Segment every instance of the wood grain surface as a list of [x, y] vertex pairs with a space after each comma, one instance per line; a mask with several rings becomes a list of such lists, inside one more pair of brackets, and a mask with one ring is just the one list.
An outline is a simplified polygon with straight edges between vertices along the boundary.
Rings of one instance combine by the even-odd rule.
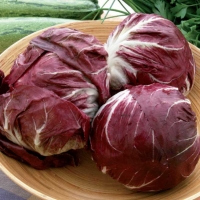
[[[176, 187], [175, 188], [164, 192], [156, 193], [140, 193], [129, 190], [108, 176], [101, 173], [97, 168], [95, 164], [91, 159], [89, 152], [82, 150], [79, 152], [81, 161], [80, 165], [76, 167], [67, 166], [62, 168], [43, 170], [36, 170], [0, 153], [0, 168], [5, 174], [20, 186], [31, 193], [42, 199], [46, 199], [51, 200], [55, 199], [60, 200], [112, 200], [110, 199], [119, 200], [139, 200], [143, 199], [148, 200], [175, 200], [190, 199], [192, 200], [200, 196], [200, 161], [192, 175]], [[57, 27], [67, 27], [77, 29], [86, 33], [92, 34], [98, 38], [103, 43], [106, 41], [109, 34], [120, 21], [110, 21], [110, 20], [103, 23], [100, 21], [94, 21], [74, 22], [76, 23], [58, 25]], [[3, 52], [0, 56], [0, 66], [6, 74], [8, 74], [15, 58], [26, 48], [31, 39], [42, 32], [42, 30], [28, 36], [22, 39]], [[198, 120], [198, 126], [200, 126], [200, 51], [197, 47], [190, 45], [197, 65], [195, 83], [192, 90], [189, 95], [189, 99], [191, 100], [193, 110], [196, 112]]]

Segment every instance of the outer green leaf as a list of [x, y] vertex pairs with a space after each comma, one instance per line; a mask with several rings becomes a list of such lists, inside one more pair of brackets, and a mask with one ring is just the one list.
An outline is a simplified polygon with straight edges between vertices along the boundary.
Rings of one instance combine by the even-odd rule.
[[173, 18], [173, 16], [171, 14], [170, 10], [170, 6], [168, 2], [161, 0], [156, 0], [155, 3], [155, 9], [153, 9], [153, 12], [162, 16], [165, 18], [169, 19], [170, 20], [174, 19]]
[[198, 14], [196, 15], [200, 15], [200, 8], [198, 8], [196, 13]]
[[170, 4], [172, 4], [176, 2], [176, 0], [171, 0]]
[[200, 17], [198, 18], [194, 18], [184, 21], [180, 22], [182, 23], [176, 26], [181, 30], [181, 31], [184, 35], [187, 40], [193, 44], [200, 48]]
[[154, 6], [154, 2], [152, 0], [148, 1], [140, 0], [123, 0], [126, 4], [130, 6], [135, 12], [150, 13], [154, 12], [152, 10], [152, 9]]
[[200, 3], [200, 1], [198, 0], [176, 0], [176, 2], [181, 4], [192, 5]]
[[188, 5], [176, 3], [176, 6], [171, 8], [170, 11], [171, 9], [172, 14], [176, 17], [180, 17], [182, 20], [184, 18], [187, 12]]
[[187, 7], [182, 9], [174, 15], [177, 17], [180, 17], [182, 20], [184, 18], [187, 12]]

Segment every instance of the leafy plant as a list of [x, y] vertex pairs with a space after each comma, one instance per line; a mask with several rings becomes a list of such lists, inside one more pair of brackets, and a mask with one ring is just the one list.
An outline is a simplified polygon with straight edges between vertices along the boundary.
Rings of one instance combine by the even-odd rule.
[[107, 64], [111, 89], [116, 91], [123, 89], [127, 84], [136, 85], [147, 85], [155, 82], [175, 86], [185, 95], [187, 95], [192, 87], [194, 79], [195, 65], [191, 50], [187, 41], [176, 25], [172, 22], [156, 14], [132, 13], [117, 26], [110, 34], [104, 46], [108, 53]]
[[103, 173], [108, 175], [121, 183], [128, 188], [132, 190], [144, 192], [160, 191], [172, 188], [182, 182], [185, 178], [191, 174], [199, 160], [199, 137], [196, 130], [195, 113], [191, 110], [190, 103], [175, 87], [155, 83], [148, 85], [141, 85], [130, 87], [112, 96], [98, 111], [92, 124], [92, 131], [89, 137], [91, 142], [92, 157], [98, 167]]
[[[133, 11], [133, 12], [142, 13], [153, 13], [158, 14], [162, 16], [167, 19], [171, 20], [181, 31], [184, 35], [187, 40], [198, 47], [200, 47], [200, 0], [170, 0], [172, 1], [166, 0], [151, 0], [147, 1], [141, 0], [117, 0], [119, 2], [125, 7], [124, 5], [128, 5]], [[109, 0], [107, 0], [100, 10], [107, 10], [107, 13], [112, 10], [113, 5], [116, 0], [113, 0], [111, 5], [110, 7], [106, 9], [106, 5]], [[119, 11], [125, 16], [130, 14], [130, 12], [125, 9], [126, 11]], [[106, 13], [105, 18], [108, 17]]]

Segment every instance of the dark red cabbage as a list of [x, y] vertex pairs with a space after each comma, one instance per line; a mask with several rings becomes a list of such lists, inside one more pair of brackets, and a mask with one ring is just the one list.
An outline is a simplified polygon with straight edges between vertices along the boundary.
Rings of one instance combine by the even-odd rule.
[[[70, 102], [62, 99], [49, 90], [35, 86], [17, 86], [11, 92], [0, 95], [0, 128], [1, 134], [5, 136], [9, 141], [26, 149], [31, 151], [36, 152], [42, 156], [51, 156], [86, 147], [90, 130], [90, 118], [73, 104]], [[15, 150], [12, 152], [18, 154]]]
[[34, 168], [39, 170], [43, 170], [49, 168], [54, 168], [63, 167], [67, 165], [76, 166], [79, 164], [79, 158], [78, 154], [76, 150], [70, 150], [66, 152], [49, 156], [43, 156], [38, 153], [29, 150], [23, 147], [12, 142], [2, 135], [0, 133], [0, 151], [6, 155], [15, 159]]
[[110, 85], [113, 90], [118, 90], [123, 89], [124, 85], [128, 84], [135, 85], [157, 83], [165, 84], [177, 87], [184, 95], [188, 94], [192, 87], [194, 82], [195, 66], [195, 62], [191, 50], [187, 41], [181, 32], [173, 22], [155, 14], [133, 13], [123, 20], [112, 32], [109, 36], [105, 48], [108, 53], [108, 68], [110, 75]]
[[109, 99], [99, 110], [94, 118], [90, 137], [92, 156], [100, 170], [123, 184], [130, 189], [138, 191], [159, 191], [168, 189], [174, 187], [181, 182], [192, 173], [199, 159], [200, 146], [199, 141], [199, 137], [197, 133], [196, 116], [191, 108], [190, 101], [183, 96], [178, 90], [178, 88], [157, 83], [149, 85], [141, 85], [127, 88], [127, 89], [118, 93]]
[[33, 39], [25, 51], [19, 55], [14, 64], [9, 75], [5, 77], [4, 84], [6, 84], [10, 87], [14, 87], [18, 85], [35, 85], [52, 91], [63, 99], [68, 100], [75, 104], [80, 109], [92, 118], [97, 111], [100, 105], [101, 105], [110, 97], [109, 88], [109, 83], [107, 73], [107, 65], [106, 61], [107, 53], [104, 48], [104, 47], [94, 36], [83, 33], [77, 30], [66, 28], [50, 28], [41, 34]]
[[66, 164], [77, 164], [78, 160], [75, 156], [74, 151], [87, 147], [87, 145], [90, 128], [90, 122], [100, 106], [110, 97], [109, 85], [106, 60], [107, 54], [102, 44], [93, 36], [73, 29], [65, 28], [49, 28], [38, 36], [32, 39], [25, 51], [18, 56], [13, 65], [10, 72], [6, 77], [2, 76], [0, 80], [2, 82], [0, 90], [0, 130], [1, 134], [0, 141], [0, 150], [7, 155], [24, 162], [36, 168], [43, 169], [49, 167], [55, 167], [62, 166]]

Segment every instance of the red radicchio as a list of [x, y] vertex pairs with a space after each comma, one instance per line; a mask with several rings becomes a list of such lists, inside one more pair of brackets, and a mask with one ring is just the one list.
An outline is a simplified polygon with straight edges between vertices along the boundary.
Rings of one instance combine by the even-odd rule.
[[197, 135], [196, 118], [195, 113], [191, 110], [190, 101], [183, 96], [178, 90], [178, 88], [157, 83], [149, 85], [142, 85], [131, 87], [112, 96], [99, 110], [94, 118], [92, 129], [92, 133], [90, 137], [92, 155], [93, 159], [97, 164], [101, 171], [109, 175], [129, 188], [138, 191], [159, 191], [171, 188], [177, 185], [192, 173], [199, 159], [199, 149], [200, 151], [199, 136]]
[[23, 147], [12, 142], [2, 135], [0, 133], [0, 151], [6, 155], [31, 166], [36, 169], [41, 170], [54, 167], [62, 167], [68, 165], [74, 166], [78, 165], [79, 161], [79, 158], [76, 150], [70, 150], [66, 152], [49, 156], [43, 156], [38, 153], [29, 150]]
[[14, 87], [18, 85], [35, 85], [52, 91], [63, 99], [68, 100], [75, 104], [80, 109], [92, 118], [97, 111], [100, 105], [101, 105], [110, 97], [106, 63], [107, 52], [105, 51], [104, 47], [94, 36], [83, 33], [77, 30], [66, 28], [50, 28], [35, 38], [29, 43], [31, 43], [23, 54], [19, 55], [14, 64], [9, 75], [4, 80], [4, 84], [9, 84], [9, 87]]
[[165, 84], [177, 87], [184, 95], [188, 94], [194, 82], [195, 64], [189, 44], [180, 31], [171, 21], [161, 17], [160, 15], [153, 14], [134, 13], [130, 15], [116, 27], [110, 35], [105, 46], [108, 53], [108, 68], [110, 75], [110, 84], [112, 89], [115, 90], [123, 89], [124, 85], [129, 84], [133, 85], [157, 83]]
[[105, 51], [104, 47], [94, 36], [83, 33], [77, 30], [66, 28], [49, 28], [40, 35], [34, 38], [24, 52], [18, 56], [13, 65], [11, 71], [5, 78], [3, 72], [0, 80], [3, 79], [0, 90], [0, 129], [1, 133], [0, 138], [0, 150], [7, 155], [28, 164], [37, 169], [44, 169], [50, 167], [60, 167], [67, 164], [78, 165], [78, 158], [75, 153], [77, 149], [82, 149], [87, 145], [90, 128], [90, 122], [100, 106], [110, 97], [109, 86], [106, 63], [107, 52]]
[[62, 153], [74, 149], [74, 150], [84, 148], [87, 144], [90, 127], [90, 118], [70, 102], [62, 99], [50, 91], [36, 86], [19, 86], [9, 93], [3, 94], [0, 97], [0, 126], [1, 134], [5, 136], [10, 141], [29, 150], [36, 152], [44, 156], [49, 156]]

